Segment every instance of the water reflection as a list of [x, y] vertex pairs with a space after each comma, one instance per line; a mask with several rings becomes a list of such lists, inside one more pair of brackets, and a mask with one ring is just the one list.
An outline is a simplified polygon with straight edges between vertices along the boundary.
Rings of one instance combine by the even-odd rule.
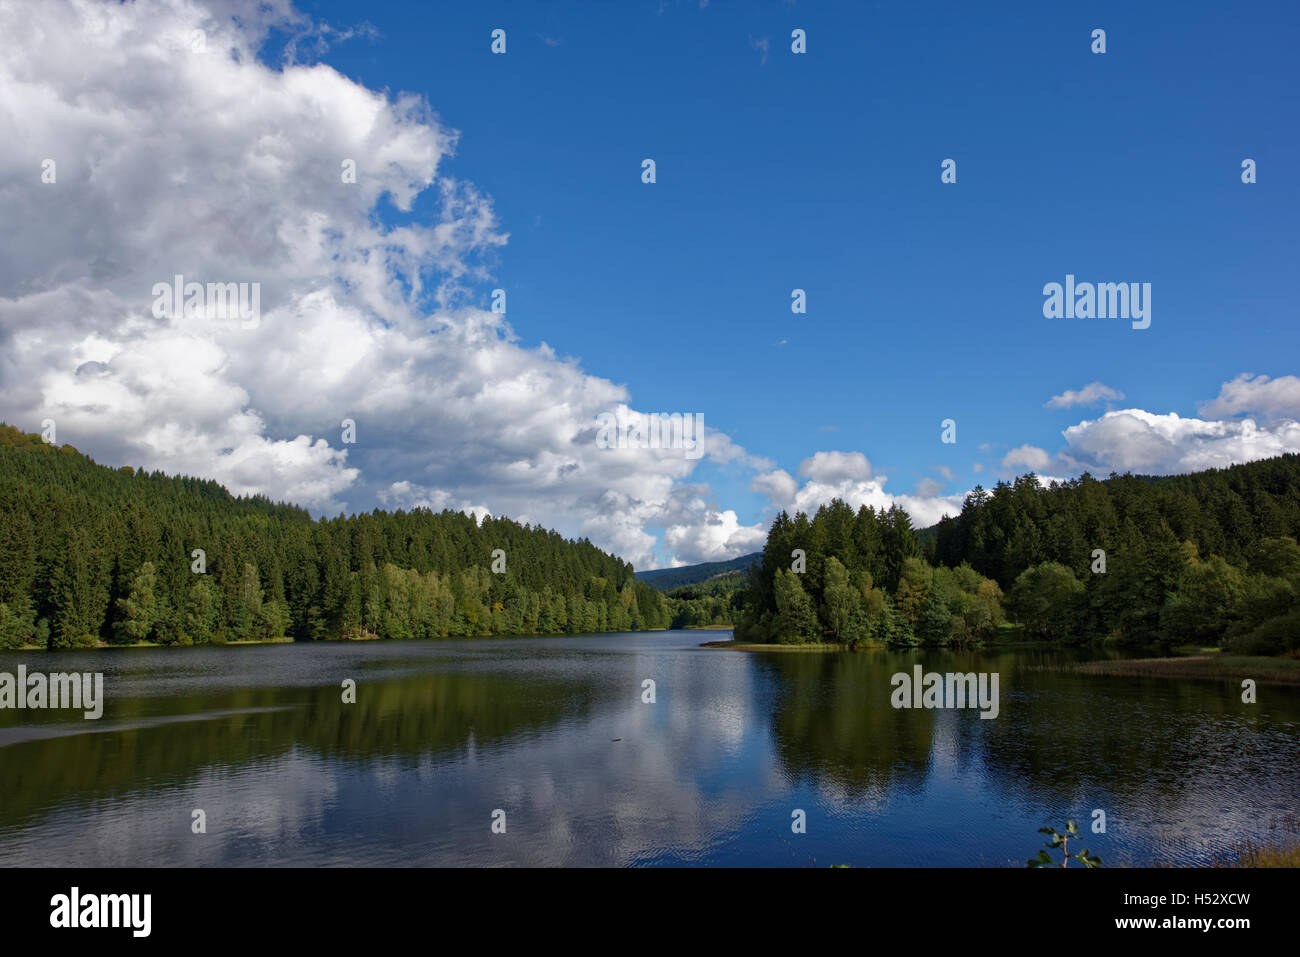
[[[105, 670], [108, 701], [101, 722], [68, 721], [67, 713], [0, 711], [0, 863], [7, 865], [450, 865], [565, 864], [952, 865], [1019, 864], [1038, 846], [1037, 827], [1106, 810], [1108, 830], [1090, 843], [1109, 863], [1204, 862], [1239, 839], [1267, 835], [1268, 820], [1293, 811], [1300, 786], [1296, 761], [1300, 697], [1294, 689], [1265, 688], [1259, 706], [1243, 706], [1230, 683], [1081, 676], [1043, 668], [1060, 659], [1040, 652], [971, 653], [749, 654], [698, 648], [699, 632], [582, 637], [0, 656], [0, 669]], [[978, 711], [893, 709], [889, 677], [920, 662], [926, 670], [1000, 673], [999, 718], [981, 721]], [[807, 834], [791, 834], [791, 812], [807, 813]], [[491, 833], [491, 814], [506, 811], [507, 833]], [[191, 832], [192, 811], [206, 813], [207, 834]], [[343, 703], [341, 683], [357, 681], [356, 704]], [[642, 703], [643, 680], [655, 680], [656, 703]]]

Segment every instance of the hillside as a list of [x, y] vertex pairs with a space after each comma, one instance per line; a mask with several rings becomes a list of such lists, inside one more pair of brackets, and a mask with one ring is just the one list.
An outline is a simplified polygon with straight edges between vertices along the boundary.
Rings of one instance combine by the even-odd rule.
[[[235, 497], [215, 481], [101, 466], [68, 445], [58, 448], [0, 424], [0, 648], [32, 644], [57, 648], [109, 643], [185, 644], [228, 641], [352, 637], [412, 638], [506, 634], [554, 634], [666, 627], [670, 619], [669, 603], [660, 592], [634, 580], [632, 566], [582, 540], [567, 540], [555, 532], [489, 516], [480, 523], [458, 511], [379, 512], [314, 521], [305, 510], [259, 497]], [[500, 575], [492, 568], [496, 548], [505, 554]]]
[[[1170, 477], [1115, 475], [1101, 482], [1088, 475], [1044, 488], [1033, 474], [972, 491], [959, 514], [917, 535], [903, 510], [854, 509], [835, 499], [810, 516], [780, 514], [773, 523], [758, 573], [738, 601], [737, 638], [754, 641], [879, 641], [896, 645], [945, 645], [987, 640], [997, 633], [1005, 616], [1024, 627], [1025, 636], [1080, 643], [1102, 638], [1127, 647], [1224, 646], [1244, 654], [1274, 654], [1300, 645], [1300, 458], [1294, 454], [1226, 468]], [[806, 552], [805, 567], [790, 567], [794, 549]]]
[[1192, 543], [1201, 556], [1219, 555], [1233, 565], [1244, 565], [1255, 546], [1263, 539], [1300, 536], [1300, 455], [1291, 454], [1230, 467], [1172, 476], [1113, 475], [1100, 481], [1087, 474], [1066, 483], [1043, 487], [1032, 474], [997, 484], [991, 491], [978, 487], [968, 496], [959, 517], [944, 519], [927, 531], [933, 545], [927, 557], [950, 566], [965, 561], [1006, 587], [1028, 567], [1046, 561], [1059, 562], [1081, 575], [1089, 572], [1094, 548], [1109, 549], [1123, 555], [1161, 540]]
[[756, 552], [726, 561], [703, 563], [672, 568], [644, 571], [636, 573], [637, 580], [660, 590], [665, 591], [685, 585], [697, 584], [730, 572], [743, 572], [753, 563], [761, 560], [762, 552]]

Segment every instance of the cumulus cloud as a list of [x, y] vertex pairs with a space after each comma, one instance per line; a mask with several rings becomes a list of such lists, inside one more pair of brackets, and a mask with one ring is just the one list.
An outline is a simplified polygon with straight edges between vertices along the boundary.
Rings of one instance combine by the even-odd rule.
[[[687, 483], [700, 461], [770, 470], [717, 429], [706, 428], [701, 460], [676, 449], [600, 449], [595, 441], [598, 414], [632, 410], [627, 389], [584, 370], [546, 344], [523, 346], [504, 317], [471, 305], [508, 239], [487, 195], [444, 171], [459, 139], [422, 97], [368, 89], [325, 64], [298, 61], [354, 33], [315, 23], [285, 3], [149, 0], [125, 4], [61, 0], [33, 5], [0, 3], [0, 211], [24, 228], [0, 232], [0, 405], [7, 420], [31, 429], [52, 417], [59, 441], [78, 445], [101, 461], [217, 478], [237, 493], [261, 493], [329, 513], [369, 506], [451, 508], [506, 515], [590, 539], [642, 567], [653, 564], [659, 527], [681, 561], [752, 547], [754, 532]], [[259, 284], [261, 313], [255, 325], [185, 315], [184, 309], [155, 309], [155, 285], [184, 281]], [[257, 55], [272, 29], [290, 36], [285, 62], [268, 66]], [[383, 210], [411, 211], [422, 193], [436, 200], [432, 215], [384, 217]], [[356, 443], [343, 443], [342, 420], [356, 422]], [[41, 182], [47, 159], [54, 182]]]
[[793, 500], [798, 488], [798, 483], [796, 479], [783, 469], [777, 469], [756, 476], [750, 486], [753, 490], [762, 494], [771, 502], [780, 507]]
[[800, 475], [813, 480], [831, 483], [848, 480], [865, 480], [871, 477], [871, 466], [865, 455], [859, 452], [820, 451], [802, 462], [798, 470]]
[[[1066, 444], [1055, 456], [1036, 446], [1023, 445], [1008, 452], [1001, 461], [1004, 469], [1037, 472], [1045, 485], [1049, 480], [1042, 472], [1049, 467], [1072, 474], [1122, 472], [1172, 474], [1224, 467], [1300, 451], [1300, 377], [1290, 375], [1272, 379], [1264, 375], [1242, 374], [1221, 386], [1218, 397], [1198, 406], [1200, 417], [1183, 417], [1175, 413], [1157, 413], [1135, 408], [1108, 411], [1098, 418], [1084, 420], [1062, 431]], [[1112, 398], [1098, 382], [1077, 391], [1053, 398], [1058, 407], [1081, 403], [1079, 397]]]
[[665, 532], [665, 542], [673, 550], [674, 559], [670, 564], [686, 564], [675, 557], [680, 553], [692, 556], [692, 561], [718, 561], [761, 550], [767, 538], [767, 527], [760, 525], [748, 526], [740, 524], [735, 510], [710, 511], [706, 522], [671, 526]]
[[1060, 395], [1054, 396], [1046, 403], [1044, 407], [1056, 409], [1067, 408], [1080, 405], [1085, 406], [1095, 405], [1102, 401], [1124, 399], [1124, 394], [1103, 384], [1097, 380], [1078, 390], [1067, 390]]
[[1111, 411], [1100, 418], [1081, 422], [1063, 431], [1068, 446], [1060, 455], [1061, 462], [1074, 471], [1130, 471], [1155, 474], [1165, 474], [1225, 467], [1291, 452], [1300, 452], [1300, 423], [1293, 420], [1282, 421], [1270, 428], [1260, 428], [1252, 418], [1237, 420], [1210, 420], [1181, 417], [1175, 413], [1157, 414], [1138, 409]]
[[1200, 414], [1211, 418], [1233, 416], [1249, 412], [1255, 413], [1268, 421], [1291, 419], [1300, 419], [1300, 377], [1289, 375], [1271, 379], [1266, 375], [1254, 376], [1248, 373], [1244, 373], [1222, 385], [1219, 395], [1213, 400], [1201, 404], [1197, 409]]
[[1014, 469], [1022, 467], [1031, 471], [1040, 472], [1050, 466], [1051, 456], [1043, 449], [1026, 444], [1011, 450], [1003, 457], [1001, 464], [1004, 469]]
[[773, 507], [791, 512], [802, 511], [811, 514], [834, 498], [842, 499], [855, 509], [867, 505], [883, 511], [897, 504], [908, 512], [916, 528], [933, 525], [945, 515], [957, 515], [960, 511], [964, 495], [939, 496], [940, 487], [930, 479], [921, 483], [915, 495], [896, 495], [885, 491], [887, 476], [874, 474], [869, 461], [861, 452], [820, 451], [801, 462], [797, 473], [807, 480], [801, 485], [789, 473], [779, 469], [758, 476], [751, 485], [754, 490], [766, 495]]

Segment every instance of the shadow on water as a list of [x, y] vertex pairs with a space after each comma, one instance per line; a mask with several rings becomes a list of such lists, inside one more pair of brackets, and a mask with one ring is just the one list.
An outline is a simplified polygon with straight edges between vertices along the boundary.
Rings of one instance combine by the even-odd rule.
[[[114, 716], [95, 721], [47, 722], [0, 729], [0, 759], [7, 771], [0, 775], [0, 827], [13, 825], [71, 797], [90, 803], [161, 782], [181, 782], [211, 768], [234, 768], [261, 763], [296, 749], [355, 764], [389, 757], [410, 760], [490, 746], [528, 731], [586, 714], [598, 693], [596, 685], [514, 674], [462, 673], [421, 675], [361, 684], [354, 703], [344, 704], [340, 687], [253, 688], [121, 703]], [[169, 715], [148, 714], [164, 707]]]

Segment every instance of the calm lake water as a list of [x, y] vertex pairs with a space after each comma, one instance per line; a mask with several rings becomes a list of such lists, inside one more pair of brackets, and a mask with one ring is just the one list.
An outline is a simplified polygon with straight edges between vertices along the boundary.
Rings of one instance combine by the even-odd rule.
[[[1044, 840], [1036, 829], [1105, 810], [1107, 829], [1084, 842], [1108, 864], [1204, 864], [1243, 838], [1268, 839], [1300, 808], [1300, 689], [1260, 685], [1258, 705], [1241, 704], [1239, 683], [1081, 676], [1050, 670], [1062, 653], [747, 653], [698, 647], [726, 632], [670, 632], [546, 638], [0, 654], [0, 671], [103, 671], [106, 705], [100, 721], [81, 720], [79, 712], [0, 710], [0, 866], [509, 865], [1022, 866]], [[890, 706], [890, 676], [919, 662], [928, 670], [998, 672], [1001, 714], [982, 721], [977, 710], [897, 710]], [[207, 834], [191, 831], [193, 809], [206, 812]], [[341, 683], [356, 680], [356, 704], [342, 703]], [[506, 811], [506, 834], [491, 833], [494, 810]], [[806, 812], [806, 834], [790, 830], [794, 809]], [[655, 681], [656, 703], [641, 701], [645, 679]]]

